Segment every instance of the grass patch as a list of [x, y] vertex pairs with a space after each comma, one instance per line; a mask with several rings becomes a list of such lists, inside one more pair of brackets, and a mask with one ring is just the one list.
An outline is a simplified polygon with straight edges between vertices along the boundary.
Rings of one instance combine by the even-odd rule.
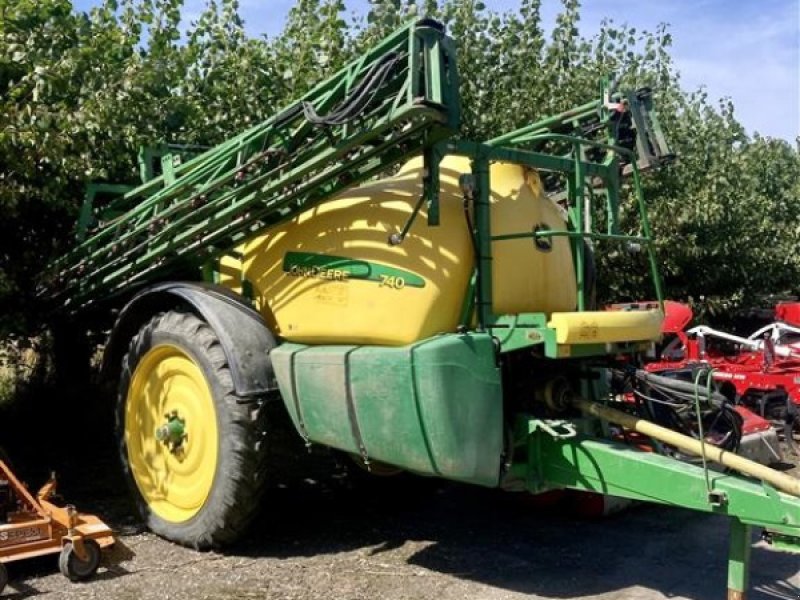
[[29, 384], [41, 365], [40, 355], [37, 340], [27, 340], [23, 341], [12, 339], [0, 344], [0, 408], [6, 407], [14, 402], [23, 386]]

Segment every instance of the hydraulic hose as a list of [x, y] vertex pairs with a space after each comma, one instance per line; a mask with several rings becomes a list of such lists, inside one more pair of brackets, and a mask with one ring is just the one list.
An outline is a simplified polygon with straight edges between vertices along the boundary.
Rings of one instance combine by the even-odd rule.
[[714, 391], [709, 395], [708, 390], [701, 386], [695, 386], [693, 382], [684, 381], [655, 374], [640, 369], [636, 371], [636, 377], [643, 382], [654, 387], [664, 387], [693, 399], [697, 393], [701, 399], [707, 401], [718, 408], [725, 404], [727, 400], [724, 395]]
[[[698, 456], [703, 456], [703, 446], [700, 441], [640, 418], [603, 405], [576, 397], [573, 401], [574, 405], [586, 414], [614, 423], [680, 449], [685, 452]], [[800, 497], [800, 479], [793, 477], [709, 444], [705, 444], [705, 455], [707, 459], [744, 474], [761, 480], [781, 491], [796, 497]]]
[[302, 109], [307, 120], [316, 125], [323, 125], [327, 126], [340, 125], [350, 122], [362, 113], [384, 83], [389, 74], [402, 57], [397, 52], [391, 52], [383, 57], [371, 67], [369, 71], [347, 97], [328, 114], [323, 116], [318, 114], [311, 103], [307, 102], [302, 103]]

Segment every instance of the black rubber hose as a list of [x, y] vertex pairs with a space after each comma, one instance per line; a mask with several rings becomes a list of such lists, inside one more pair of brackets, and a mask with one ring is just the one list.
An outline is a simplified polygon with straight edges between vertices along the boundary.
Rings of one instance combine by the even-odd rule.
[[302, 106], [305, 117], [308, 121], [317, 125], [340, 125], [352, 120], [361, 114], [385, 81], [391, 71], [400, 59], [400, 54], [393, 52], [382, 57], [379, 61], [372, 65], [367, 73], [347, 97], [328, 114], [323, 116], [319, 115], [310, 103], [304, 102]]
[[[695, 386], [693, 383], [652, 373], [642, 370], [636, 370], [636, 378], [653, 390], [667, 397], [671, 396], [679, 402], [693, 406], [696, 392], [700, 399], [711, 404], [714, 408], [704, 414], [695, 415], [697, 419], [710, 420], [706, 427], [707, 432], [714, 430], [730, 431], [730, 435], [722, 443], [720, 447], [733, 452], [738, 450], [742, 436], [742, 424], [741, 417], [723, 394], [713, 391], [709, 395], [709, 390], [704, 386]], [[646, 402], [648, 411], [656, 422], [666, 420], [671, 421], [671, 425], [664, 424], [679, 431], [689, 432], [693, 435], [692, 431], [680, 416], [673, 411], [656, 411], [650, 402]]]
[[720, 407], [728, 402], [724, 395], [713, 390], [709, 396], [707, 388], [703, 386], [696, 386], [692, 383], [651, 373], [640, 369], [636, 371], [636, 377], [641, 381], [654, 387], [663, 387], [672, 391], [685, 398], [689, 397], [693, 399], [696, 393], [702, 399], [707, 401], [715, 406]]

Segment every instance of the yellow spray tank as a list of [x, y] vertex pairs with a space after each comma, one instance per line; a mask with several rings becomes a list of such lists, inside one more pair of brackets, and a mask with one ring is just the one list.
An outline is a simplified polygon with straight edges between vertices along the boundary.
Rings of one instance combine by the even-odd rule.
[[[438, 334], [457, 330], [475, 265], [473, 245], [465, 217], [458, 176], [471, 172], [469, 159], [451, 156], [442, 160], [440, 182], [440, 226], [428, 226], [424, 208], [401, 245], [390, 245], [389, 236], [402, 231], [423, 192], [423, 159], [409, 160], [396, 175], [351, 189], [257, 236], [238, 248], [239, 258], [225, 257], [221, 262], [222, 282], [238, 291], [245, 281], [259, 310], [277, 334], [289, 341], [312, 344], [359, 344], [404, 345]], [[497, 314], [569, 312], [575, 310], [576, 282], [570, 244], [566, 237], [556, 237], [545, 243], [530, 238], [497, 242], [492, 246], [493, 305]], [[566, 230], [560, 208], [545, 196], [536, 172], [516, 164], [496, 163], [491, 166], [491, 216], [493, 236], [537, 229]]]

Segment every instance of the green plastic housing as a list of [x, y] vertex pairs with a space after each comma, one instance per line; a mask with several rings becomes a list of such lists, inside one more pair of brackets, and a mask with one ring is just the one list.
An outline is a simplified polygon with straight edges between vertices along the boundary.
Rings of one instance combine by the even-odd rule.
[[453, 334], [438, 336], [403, 347], [349, 346], [309, 346], [286, 343], [273, 350], [271, 356], [283, 399], [297, 430], [305, 439], [374, 460], [402, 467], [413, 472], [493, 487], [498, 485], [503, 447], [503, 409], [501, 380], [496, 360], [496, 349], [490, 336], [483, 334]]

